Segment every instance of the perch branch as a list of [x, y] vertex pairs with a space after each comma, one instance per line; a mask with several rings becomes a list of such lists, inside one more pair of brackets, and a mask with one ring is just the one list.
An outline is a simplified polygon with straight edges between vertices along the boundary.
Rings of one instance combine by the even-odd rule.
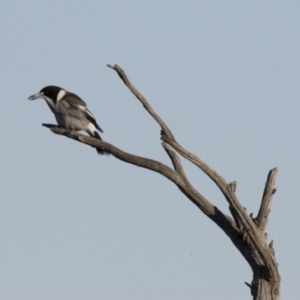
[[127, 153], [121, 150], [113, 145], [101, 140], [78, 133], [55, 125], [47, 124], [41, 124], [50, 129], [53, 133], [65, 136], [90, 146], [101, 149], [111, 154], [118, 159], [131, 164], [154, 171], [161, 174], [177, 185], [177, 186], [198, 208], [221, 228], [229, 237], [233, 237], [237, 234], [235, 225], [233, 221], [230, 217], [225, 215], [214, 206], [203, 196], [182, 176], [185, 173], [182, 173], [183, 169], [180, 162], [173, 153], [172, 155], [170, 149], [166, 150], [174, 159], [174, 166], [177, 171], [173, 170], [169, 167], [160, 162], [150, 159]]

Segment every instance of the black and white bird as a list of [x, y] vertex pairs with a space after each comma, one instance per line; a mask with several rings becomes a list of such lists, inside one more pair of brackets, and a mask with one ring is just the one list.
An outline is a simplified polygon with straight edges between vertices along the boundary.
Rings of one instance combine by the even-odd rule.
[[[67, 91], [66, 90], [56, 86], [46, 86], [37, 93], [33, 95], [28, 98], [29, 100], [33, 100], [41, 98], [45, 99], [49, 107], [55, 116], [57, 121], [58, 125], [68, 129], [78, 131], [82, 130], [87, 132], [90, 136], [102, 140], [97, 130], [103, 132], [99, 125], [97, 123], [95, 118], [92, 114], [87, 108], [86, 103], [79, 97], [75, 94]], [[104, 155], [109, 155], [109, 153], [103, 150], [97, 148], [98, 154]]]

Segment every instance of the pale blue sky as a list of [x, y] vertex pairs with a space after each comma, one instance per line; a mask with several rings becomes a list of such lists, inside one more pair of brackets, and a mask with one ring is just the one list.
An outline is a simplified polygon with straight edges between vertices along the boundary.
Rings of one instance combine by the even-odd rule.
[[[118, 63], [169, 126], [180, 143], [199, 156], [230, 181], [237, 180], [239, 200], [256, 216], [268, 170], [276, 166], [279, 170], [277, 189], [267, 229], [269, 240], [273, 239], [282, 280], [282, 299], [297, 300], [299, 292], [299, 233], [300, 191], [299, 187], [300, 147], [299, 129], [300, 67], [300, 1], [104, 1], [2, 1], [0, 6], [1, 66], [0, 76], [2, 100], [0, 123], [2, 131], [0, 154], [1, 160], [0, 183], [0, 299], [11, 300], [178, 299], [252, 299], [244, 282], [253, 280], [250, 267], [219, 228], [209, 220], [171, 183], [157, 174], [128, 165], [113, 158], [98, 156], [94, 149], [53, 134], [40, 123], [54, 123], [54, 117], [44, 101], [27, 101], [27, 97], [47, 85], [54, 84], [76, 93], [84, 99], [104, 130], [103, 139], [129, 152], [171, 164], [160, 145], [159, 128], [117, 76], [106, 64]], [[215, 186], [191, 164], [183, 162], [191, 182], [215, 205], [228, 213], [227, 203]]]

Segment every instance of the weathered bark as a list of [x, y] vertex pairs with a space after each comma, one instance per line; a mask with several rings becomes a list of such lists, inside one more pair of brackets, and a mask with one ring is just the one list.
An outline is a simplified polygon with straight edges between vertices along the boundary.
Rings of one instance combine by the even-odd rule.
[[[125, 84], [129, 89], [138, 99], [153, 118], [161, 127], [161, 133], [162, 145], [171, 160], [173, 165], [173, 169], [160, 162], [146, 158], [137, 156], [127, 153], [108, 143], [70, 130], [53, 125], [47, 124], [43, 124], [57, 134], [63, 135], [96, 148], [100, 148], [110, 153], [115, 157], [125, 162], [157, 172], [169, 179], [208, 217], [220, 227], [247, 261], [253, 272], [252, 284], [246, 283], [250, 288], [254, 300], [276, 300], [280, 299], [280, 277], [273, 247], [273, 240], [269, 245], [267, 239], [267, 235], [265, 231], [271, 207], [272, 198], [277, 189], [274, 188], [277, 172], [276, 167], [270, 171], [267, 179], [259, 211], [256, 218], [252, 218], [252, 215], [248, 215], [245, 208], [241, 204], [237, 198], [236, 193], [236, 182], [228, 183], [215, 171], [199, 158], [185, 149], [177, 142], [170, 129], [151, 107], [145, 98], [132, 84], [123, 70], [117, 65], [107, 65], [111, 68], [116, 71]], [[177, 153], [194, 164], [212, 180], [213, 180], [224, 196], [228, 203], [232, 217], [226, 215], [213, 205], [191, 185], [184, 171], [179, 157]]]

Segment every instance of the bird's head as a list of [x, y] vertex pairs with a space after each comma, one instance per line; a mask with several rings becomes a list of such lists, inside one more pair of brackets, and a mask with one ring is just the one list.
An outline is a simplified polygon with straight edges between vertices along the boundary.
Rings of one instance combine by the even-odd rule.
[[60, 100], [65, 96], [66, 92], [66, 90], [56, 86], [46, 86], [37, 93], [29, 97], [28, 100], [34, 100], [42, 98], [49, 102], [49, 101], [55, 103]]

